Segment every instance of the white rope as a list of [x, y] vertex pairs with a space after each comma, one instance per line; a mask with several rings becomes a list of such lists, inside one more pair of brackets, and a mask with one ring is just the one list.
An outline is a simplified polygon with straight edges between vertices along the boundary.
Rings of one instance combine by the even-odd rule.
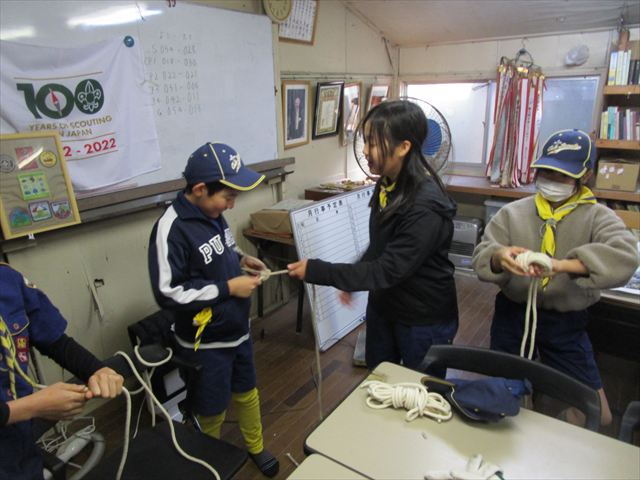
[[[160, 410], [167, 420], [171, 434], [172, 440], [177, 451], [186, 459], [203, 466], [212, 473], [216, 480], [220, 480], [220, 477], [215, 468], [203, 461], [186, 453], [179, 445], [176, 438], [172, 418], [153, 393], [136, 369], [130, 357], [122, 351], [118, 351], [115, 355], [121, 355], [128, 363], [134, 375]], [[123, 391], [127, 400], [127, 415], [125, 429], [125, 437], [122, 457], [116, 478], [118, 480], [121, 478], [128, 452], [129, 434], [131, 411], [131, 403], [130, 396], [124, 387]], [[135, 352], [141, 362], [146, 365], [153, 365], [141, 359], [136, 349]], [[168, 361], [171, 356], [171, 352], [165, 360]], [[164, 362], [157, 362], [156, 366]]]
[[[526, 358], [532, 359], [534, 351], [537, 326], [537, 293], [541, 278], [533, 277], [530, 282], [528, 292], [523, 336], [520, 348], [520, 356], [525, 358], [525, 348], [529, 331], [530, 316], [531, 318], [531, 335], [529, 341], [529, 351]], [[548, 276], [552, 271], [552, 265], [551, 258], [544, 253], [531, 251], [527, 251], [518, 255], [514, 260], [524, 271], [528, 271], [531, 264], [536, 264], [543, 268], [543, 273]]]
[[391, 407], [408, 409], [405, 420], [409, 422], [418, 417], [424, 416], [432, 418], [439, 422], [448, 420], [452, 417], [451, 406], [440, 394], [428, 391], [424, 385], [417, 383], [407, 383], [389, 384], [378, 381], [365, 381], [360, 388], [367, 388], [368, 397], [366, 403], [370, 408], [381, 409]]

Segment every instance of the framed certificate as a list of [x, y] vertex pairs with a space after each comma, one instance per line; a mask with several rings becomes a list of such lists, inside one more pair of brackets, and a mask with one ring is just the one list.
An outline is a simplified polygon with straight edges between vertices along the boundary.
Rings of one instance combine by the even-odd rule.
[[314, 139], [338, 134], [339, 122], [341, 118], [342, 96], [344, 85], [344, 81], [335, 81], [333, 82], [318, 82], [316, 90], [316, 101], [315, 105], [312, 138]]
[[279, 25], [279, 39], [283, 41], [308, 44], [313, 45], [314, 41], [316, 21], [317, 20], [318, 4], [318, 0], [293, 0], [293, 6], [290, 14], [286, 21]]
[[67, 170], [58, 131], [42, 131], [33, 133], [24, 133], [0, 135], [0, 223], [4, 239], [10, 239], [68, 226], [80, 223], [80, 217], [70, 179]]

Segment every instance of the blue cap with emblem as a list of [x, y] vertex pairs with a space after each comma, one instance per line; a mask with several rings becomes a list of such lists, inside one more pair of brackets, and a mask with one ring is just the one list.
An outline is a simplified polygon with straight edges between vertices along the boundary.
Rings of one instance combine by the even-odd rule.
[[557, 171], [573, 178], [581, 178], [589, 169], [593, 169], [597, 155], [596, 149], [589, 135], [581, 130], [574, 129], [570, 130], [562, 130], [552, 134], [546, 142], [543, 148], [542, 155], [530, 165], [533, 168], [542, 168]]
[[422, 382], [428, 390], [442, 394], [465, 419], [482, 422], [496, 422], [507, 416], [514, 416], [518, 414], [520, 407], [520, 401], [523, 396], [531, 393], [532, 389], [530, 382], [526, 380], [507, 379], [500, 377], [489, 377], [475, 380], [455, 379], [442, 380], [434, 377], [423, 377]]
[[215, 142], [207, 142], [190, 155], [183, 174], [188, 184], [193, 185], [201, 182], [208, 183], [217, 181], [233, 189], [245, 191], [253, 189], [266, 177], [245, 166], [236, 150], [226, 144]]

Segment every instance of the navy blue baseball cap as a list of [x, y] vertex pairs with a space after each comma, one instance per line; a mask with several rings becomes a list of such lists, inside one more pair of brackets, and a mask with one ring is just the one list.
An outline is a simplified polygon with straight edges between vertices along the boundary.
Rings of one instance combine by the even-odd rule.
[[264, 176], [245, 166], [236, 150], [226, 144], [215, 142], [207, 142], [190, 155], [183, 174], [188, 184], [193, 185], [202, 182], [207, 183], [218, 181], [224, 185], [237, 190], [246, 191], [253, 189], [264, 180]]
[[530, 165], [533, 168], [542, 168], [557, 171], [575, 179], [582, 177], [589, 169], [593, 169], [597, 155], [597, 151], [589, 135], [581, 130], [573, 129], [559, 131], [551, 135], [544, 145], [542, 155]]
[[438, 393], [444, 396], [455, 410], [468, 420], [483, 422], [496, 422], [507, 416], [514, 416], [518, 414], [520, 407], [520, 401], [523, 396], [531, 393], [532, 389], [529, 380], [508, 379], [500, 377], [490, 377], [474, 380], [456, 379], [444, 380], [433, 377], [423, 377], [422, 382], [428, 390]]

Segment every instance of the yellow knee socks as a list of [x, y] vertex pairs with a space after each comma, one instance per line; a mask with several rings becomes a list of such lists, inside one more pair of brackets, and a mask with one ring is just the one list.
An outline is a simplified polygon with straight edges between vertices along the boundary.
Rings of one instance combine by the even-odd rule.
[[223, 412], [217, 415], [211, 416], [207, 416], [197, 415], [198, 422], [203, 433], [218, 439], [220, 438], [221, 431], [221, 427], [226, 415], [226, 411]]
[[262, 428], [260, 410], [259, 397], [257, 387], [247, 392], [232, 394], [232, 399], [235, 405], [237, 411], [239, 426], [249, 452], [255, 454], [262, 452], [263, 446]]

